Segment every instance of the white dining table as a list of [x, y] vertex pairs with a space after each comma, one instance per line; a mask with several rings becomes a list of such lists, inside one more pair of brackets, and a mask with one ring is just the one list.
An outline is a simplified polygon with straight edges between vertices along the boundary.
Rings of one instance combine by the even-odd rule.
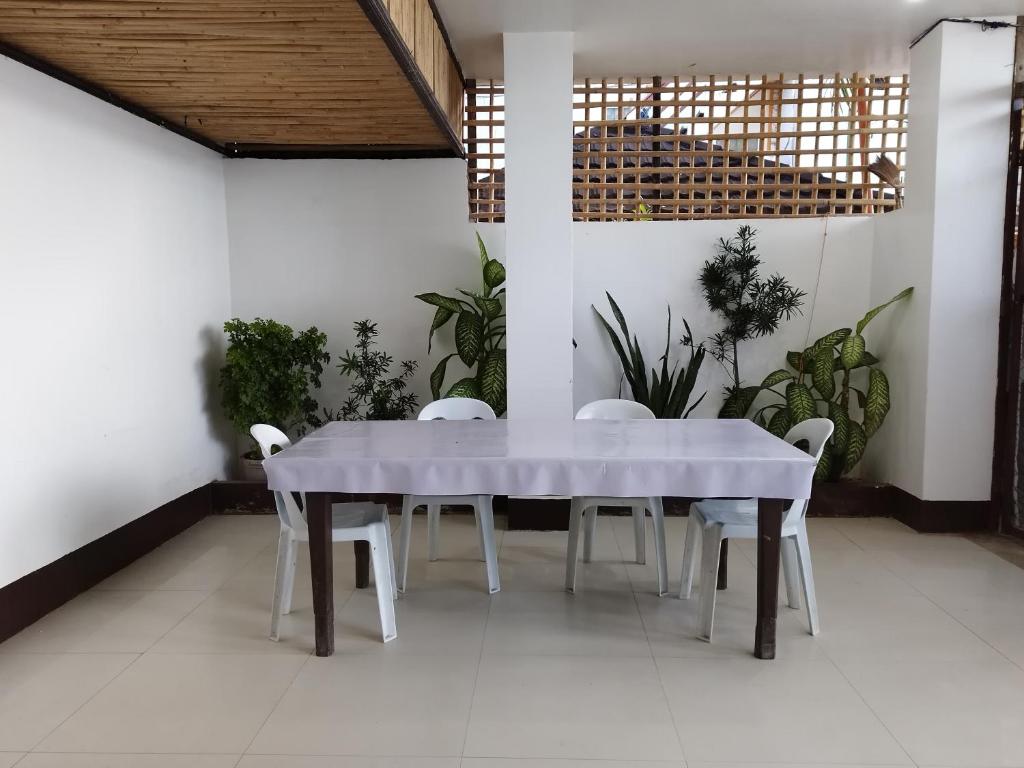
[[272, 491], [305, 492], [314, 603], [316, 655], [329, 656], [334, 652], [333, 577], [330, 506], [332, 494], [502, 495], [517, 496], [667, 496], [697, 498], [758, 497], [757, 600], [754, 652], [759, 658], [774, 659], [781, 530], [784, 506], [788, 500], [809, 498], [815, 465], [813, 457], [746, 420], [637, 420], [627, 421], [575, 420], [541, 421], [512, 419], [488, 421], [378, 421], [329, 423], [263, 462]]

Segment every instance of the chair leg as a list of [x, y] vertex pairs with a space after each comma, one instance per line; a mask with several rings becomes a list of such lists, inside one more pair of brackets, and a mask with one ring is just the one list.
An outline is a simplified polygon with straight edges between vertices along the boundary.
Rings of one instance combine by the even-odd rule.
[[796, 546], [803, 585], [805, 602], [806, 602], [810, 635], [817, 635], [820, 631], [820, 626], [808, 539], [805, 522], [801, 521], [796, 538]]
[[652, 497], [648, 502], [652, 519], [657, 562], [658, 582], [658, 597], [665, 595], [668, 591], [667, 556], [663, 503], [661, 497]]
[[485, 502], [483, 496], [477, 496], [473, 505], [475, 520], [478, 536], [480, 552], [480, 560], [486, 563], [486, 550], [483, 537], [483, 531], [480, 518], [480, 509]]
[[284, 587], [281, 603], [281, 615], [288, 615], [291, 611], [294, 590], [295, 576], [298, 554], [298, 541], [292, 539], [289, 544], [288, 552], [286, 562], [286, 571]]
[[571, 502], [569, 521], [569, 527], [567, 547], [565, 589], [569, 592], [575, 592], [575, 587], [578, 553], [578, 545], [583, 516], [582, 499], [574, 497]]
[[398, 591], [404, 593], [406, 589], [407, 576], [412, 529], [414, 506], [414, 499], [410, 496], [404, 496], [400, 530], [399, 556], [396, 566], [398, 584], [397, 585]]
[[427, 510], [428, 530], [427, 534], [428, 540], [428, 561], [432, 562], [439, 560], [439, 529], [440, 505], [428, 505]]
[[274, 595], [272, 605], [272, 614], [270, 634], [270, 640], [279, 641], [279, 628], [283, 597], [287, 578], [288, 558], [292, 535], [289, 529], [282, 527], [280, 532]]
[[493, 594], [500, 591], [500, 579], [496, 546], [492, 502], [490, 497], [485, 496], [480, 498], [480, 527], [485, 553], [485, 564], [487, 576], [489, 593]]
[[390, 580], [392, 599], [397, 599], [398, 595], [394, 548], [392, 539], [392, 535], [387, 513], [385, 512], [383, 525], [385, 530], [386, 553], [388, 561], [388, 567]]
[[637, 564], [646, 564], [646, 552], [645, 521], [646, 511], [644, 505], [633, 505], [632, 511], [635, 545], [635, 560]]
[[698, 637], [710, 642], [712, 638], [713, 623], [717, 590], [717, 581], [718, 565], [721, 547], [721, 539], [722, 528], [718, 525], [711, 525], [703, 527], [703, 544], [701, 572]]
[[383, 525], [378, 522], [370, 526], [369, 542], [370, 546], [376, 592], [378, 604], [383, 642], [389, 642], [397, 637], [397, 631], [394, 607], [393, 587], [390, 579], [391, 567], [387, 561], [388, 551], [386, 532]]
[[800, 609], [799, 589], [800, 579], [796, 542], [795, 537], [784, 537], [781, 542], [781, 556], [783, 573], [786, 589], [788, 606], [793, 609]]
[[584, 511], [583, 520], [583, 561], [587, 563], [591, 562], [593, 545], [596, 534], [597, 519], [599, 510], [599, 507], [592, 507]]
[[684, 549], [679, 599], [689, 599], [691, 595], [696, 562], [696, 556], [701, 534], [701, 525], [694, 505], [690, 505]]

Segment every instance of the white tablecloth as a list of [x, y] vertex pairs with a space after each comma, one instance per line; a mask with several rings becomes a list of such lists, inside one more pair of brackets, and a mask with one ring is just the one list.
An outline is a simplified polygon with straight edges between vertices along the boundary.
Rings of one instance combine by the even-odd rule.
[[567, 419], [563, 421], [500, 420], [491, 421], [332, 422], [264, 462], [270, 489], [286, 491], [443, 495], [480, 494], [533, 496], [562, 495], [721, 497], [809, 498], [814, 467], [813, 458], [746, 420], [657, 420], [607, 421]]

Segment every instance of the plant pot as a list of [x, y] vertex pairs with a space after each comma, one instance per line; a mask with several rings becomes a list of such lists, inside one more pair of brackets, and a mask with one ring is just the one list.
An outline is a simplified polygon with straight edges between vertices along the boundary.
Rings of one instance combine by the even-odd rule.
[[241, 473], [241, 479], [249, 481], [255, 481], [266, 482], [266, 475], [262, 465], [262, 459], [249, 458], [243, 455], [240, 459]]

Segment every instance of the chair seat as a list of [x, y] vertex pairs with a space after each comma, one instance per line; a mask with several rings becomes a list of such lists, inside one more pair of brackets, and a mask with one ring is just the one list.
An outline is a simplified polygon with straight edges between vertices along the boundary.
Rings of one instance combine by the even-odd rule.
[[584, 509], [588, 509], [594, 507], [631, 507], [635, 505], [645, 505], [650, 501], [650, 497], [616, 497], [594, 496], [581, 497]]
[[384, 522], [387, 516], [387, 509], [385, 505], [372, 502], [345, 502], [332, 504], [332, 529], [337, 530], [341, 529], [360, 528], [375, 523]]
[[[756, 537], [758, 522], [758, 503], [756, 497], [747, 499], [707, 499], [694, 503], [705, 523], [718, 524], [732, 528], [751, 528], [750, 538]], [[791, 511], [787, 511], [786, 516], [783, 521], [783, 535], [792, 535], [799, 518], [794, 518]], [[736, 536], [737, 532], [732, 532], [731, 536]]]

